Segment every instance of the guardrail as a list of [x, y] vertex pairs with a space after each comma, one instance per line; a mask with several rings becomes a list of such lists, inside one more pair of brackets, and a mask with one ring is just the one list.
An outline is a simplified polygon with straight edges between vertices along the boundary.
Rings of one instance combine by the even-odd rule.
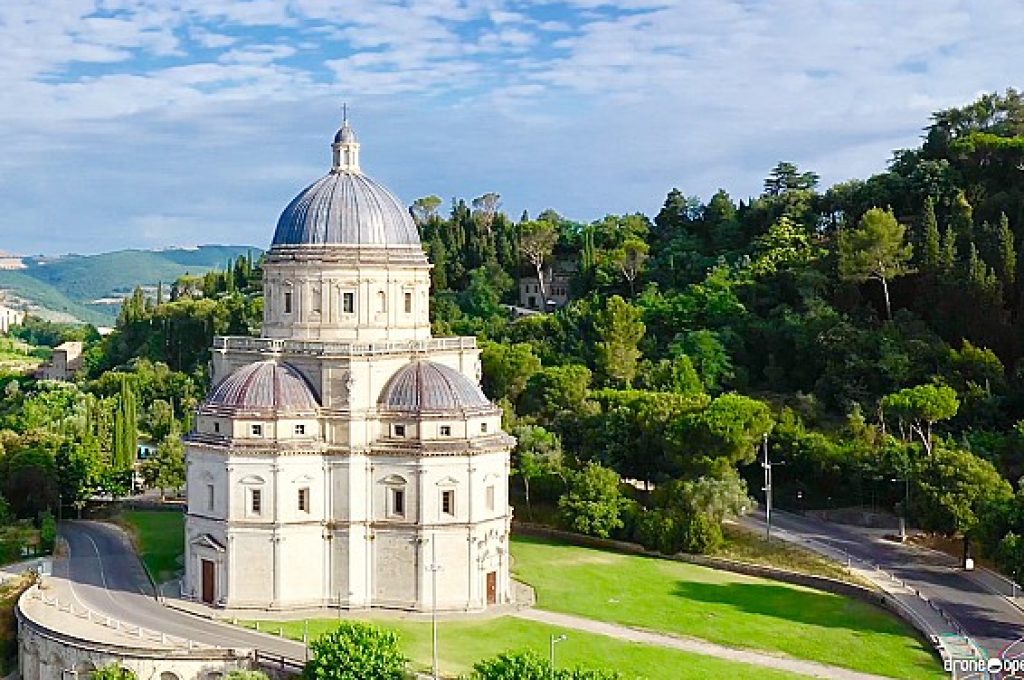
[[[971, 649], [976, 658], [987, 659], [988, 655], [975, 644], [958, 620], [917, 589], [899, 577], [893, 572], [887, 570], [877, 563], [857, 557], [842, 548], [814, 538], [799, 536], [793, 536], [792, 542], [800, 544], [815, 544], [821, 547], [816, 552], [837, 553], [845, 559], [848, 570], [855, 562], [863, 569], [871, 571], [888, 579], [892, 583], [901, 587], [910, 595], [914, 597], [933, 611], [960, 637], [965, 645]], [[942, 634], [920, 615], [891, 593], [886, 593], [892, 606], [898, 609], [898, 615], [909, 621], [928, 638], [945, 664], [952, 658]], [[791, 533], [783, 529], [776, 529], [781, 537]]]

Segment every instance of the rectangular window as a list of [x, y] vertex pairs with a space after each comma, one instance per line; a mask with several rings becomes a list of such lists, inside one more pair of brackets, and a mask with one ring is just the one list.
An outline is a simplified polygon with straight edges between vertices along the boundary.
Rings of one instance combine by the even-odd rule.
[[294, 427], [294, 435], [305, 435], [305, 424], [296, 424]]
[[261, 424], [252, 424], [251, 427], [251, 432], [252, 436], [256, 437], [260, 437], [263, 433]]
[[284, 292], [284, 313], [288, 314], [292, 313], [292, 292]]
[[354, 300], [355, 294], [352, 292], [346, 292], [342, 294], [342, 312], [346, 314], [354, 314]]
[[215, 488], [213, 484], [207, 484], [207, 511], [214, 511], [215, 492]]
[[406, 292], [404, 295], [404, 310], [406, 314], [412, 314], [412, 293]]
[[306, 513], [310, 512], [309, 495], [310, 493], [309, 488], [300, 488], [298, 491], [298, 510]]
[[490, 485], [486, 487], [486, 504], [487, 510], [492, 511], [495, 509], [495, 485]]
[[403, 424], [395, 424], [393, 427], [394, 437], [406, 437], [406, 426]]
[[218, 422], [214, 422], [213, 424], [213, 428], [215, 433], [219, 433], [220, 431], [220, 423]]
[[391, 489], [391, 515], [396, 516], [403, 517], [405, 513], [405, 493], [404, 489]]
[[441, 500], [442, 510], [443, 514], [454, 516], [455, 512], [455, 494], [454, 490], [446, 490], [442, 492]]
[[480, 428], [481, 433], [487, 433], [488, 431], [488, 425], [486, 422], [482, 422]]
[[250, 507], [252, 515], [260, 515], [262, 508], [262, 489], [252, 489], [250, 492]]
[[440, 425], [440, 436], [451, 436], [451, 427], [448, 425]]

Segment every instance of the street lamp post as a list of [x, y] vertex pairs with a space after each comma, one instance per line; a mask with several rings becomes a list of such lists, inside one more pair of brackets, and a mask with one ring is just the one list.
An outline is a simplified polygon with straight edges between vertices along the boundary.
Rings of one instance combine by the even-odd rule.
[[768, 444], [768, 434], [764, 433], [762, 442], [763, 454], [762, 468], [764, 469], [764, 485], [763, 490], [765, 494], [766, 539], [766, 543], [771, 541], [771, 522], [772, 500], [772, 471], [773, 463], [770, 462]]
[[554, 674], [555, 666], [555, 645], [566, 640], [567, 640], [567, 635], [563, 634], [557, 635], [552, 634], [550, 637], [550, 643], [549, 660], [552, 674]]
[[903, 482], [905, 486], [905, 495], [901, 514], [900, 535], [901, 541], [905, 542], [907, 537], [907, 526], [909, 518], [910, 480], [909, 473], [905, 472], [903, 476], [890, 479], [894, 483]]
[[432, 676], [433, 680], [438, 680], [439, 676], [438, 661], [437, 618], [437, 573], [443, 568], [437, 563], [436, 548], [436, 535], [431, 537], [431, 563], [426, 569], [431, 572], [432, 587], [431, 585], [432, 597], [431, 622], [432, 624]]

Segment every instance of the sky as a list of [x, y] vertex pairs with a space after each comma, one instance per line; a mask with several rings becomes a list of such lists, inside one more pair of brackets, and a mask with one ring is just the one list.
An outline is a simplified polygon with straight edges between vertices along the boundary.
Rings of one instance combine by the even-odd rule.
[[572, 0], [2, 0], [0, 15], [0, 250], [28, 255], [222, 243], [267, 246], [280, 212], [292, 197], [330, 168], [330, 142], [346, 102], [362, 145], [362, 167], [407, 203], [432, 193], [448, 200], [497, 191], [511, 216], [552, 208], [573, 220], [588, 221], [610, 213], [656, 213], [671, 187], [705, 199], [722, 186], [738, 199], [756, 195], [772, 166], [784, 159], [821, 174], [824, 185], [882, 171], [893, 150], [916, 146], [932, 111], [965, 104], [982, 93], [1020, 85], [1020, 64], [1024, 63], [1024, 4], [1016, 0]]

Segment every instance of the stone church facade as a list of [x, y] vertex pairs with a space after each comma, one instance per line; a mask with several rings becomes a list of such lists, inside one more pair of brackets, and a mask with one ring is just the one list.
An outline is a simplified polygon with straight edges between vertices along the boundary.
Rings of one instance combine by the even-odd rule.
[[264, 266], [264, 323], [261, 337], [216, 337], [212, 351], [212, 391], [199, 409], [194, 430], [186, 437], [188, 499], [184, 595], [219, 607], [283, 609], [318, 606], [428, 610], [471, 611], [510, 601], [508, 475], [511, 438], [501, 430], [501, 412], [481, 392], [479, 352], [474, 337], [432, 338], [429, 321], [429, 265], [408, 211], [388, 190], [361, 172], [358, 140], [347, 121], [334, 137], [332, 171], [302, 191], [281, 214]]

